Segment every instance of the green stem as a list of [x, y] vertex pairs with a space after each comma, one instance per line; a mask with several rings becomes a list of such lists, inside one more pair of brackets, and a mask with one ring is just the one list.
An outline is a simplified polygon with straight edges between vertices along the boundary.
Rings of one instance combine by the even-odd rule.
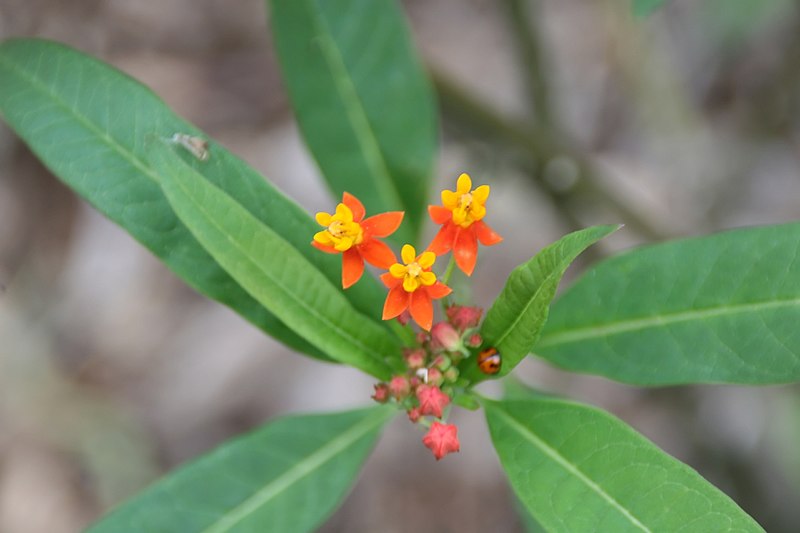
[[[447, 266], [444, 275], [438, 280], [443, 284], [447, 285], [454, 269], [455, 263], [454, 257], [451, 252], [451, 256]], [[446, 314], [446, 309], [450, 304], [450, 300], [449, 296], [448, 296], [440, 300], [442, 312]]]
[[444, 275], [440, 278], [441, 283], [447, 285], [453, 271], [455, 264], [454, 258], [451, 253], [451, 257], [445, 271]]

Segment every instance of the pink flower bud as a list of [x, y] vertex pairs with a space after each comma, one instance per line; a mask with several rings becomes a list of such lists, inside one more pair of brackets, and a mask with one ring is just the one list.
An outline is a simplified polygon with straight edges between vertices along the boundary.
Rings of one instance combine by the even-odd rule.
[[453, 305], [446, 309], [446, 313], [449, 321], [457, 330], [462, 332], [467, 329], [475, 327], [479, 324], [482, 313], [482, 309], [478, 307], [473, 307]]
[[438, 368], [434, 367], [429, 369], [428, 368], [427, 377], [427, 382], [428, 384], [437, 386], [441, 384], [443, 380], [443, 374]]
[[449, 383], [453, 383], [459, 378], [459, 373], [458, 369], [454, 367], [451, 367], [445, 371], [443, 375], [445, 381]]
[[396, 399], [401, 400], [407, 396], [410, 392], [410, 386], [408, 378], [404, 376], [394, 376], [390, 381], [388, 388], [391, 393]]
[[441, 354], [434, 359], [433, 364], [435, 367], [442, 371], [446, 371], [447, 369], [451, 367], [452, 363], [451, 359], [445, 355]]
[[423, 331], [422, 332], [418, 332], [416, 336], [416, 340], [419, 345], [422, 345], [426, 343], [429, 339], [428, 333]]
[[408, 324], [410, 320], [410, 314], [408, 310], [406, 310], [396, 317], [397, 321], [402, 325], [404, 326]]
[[379, 403], [386, 403], [389, 398], [389, 389], [386, 383], [379, 383], [374, 385], [375, 393], [372, 395], [372, 399]]
[[444, 457], [447, 454], [460, 451], [460, 445], [457, 435], [457, 427], [452, 424], [443, 424], [438, 422], [434, 422], [426, 435], [422, 439], [424, 445], [432, 451], [437, 461]]
[[421, 383], [420, 379], [416, 376], [413, 376], [409, 378], [409, 383], [410, 387], [412, 390], [416, 390], [416, 389]]
[[407, 413], [409, 420], [413, 423], [415, 423], [420, 419], [421, 415], [420, 409], [417, 407], [413, 407], [409, 409], [408, 409]]
[[409, 369], [415, 370], [424, 366], [426, 359], [426, 352], [421, 348], [410, 350], [405, 351], [405, 357], [406, 363]]
[[431, 345], [432, 349], [437, 350], [443, 349], [449, 351], [457, 351], [461, 346], [461, 339], [459, 334], [448, 322], [439, 322], [432, 327], [431, 332]]
[[479, 347], [483, 342], [482, 338], [478, 333], [474, 333], [468, 337], [467, 342], [466, 344], [470, 347], [475, 348]]
[[450, 403], [450, 398], [440, 390], [438, 386], [422, 385], [417, 388], [416, 395], [420, 403], [419, 410], [422, 415], [431, 415], [441, 419], [443, 409]]

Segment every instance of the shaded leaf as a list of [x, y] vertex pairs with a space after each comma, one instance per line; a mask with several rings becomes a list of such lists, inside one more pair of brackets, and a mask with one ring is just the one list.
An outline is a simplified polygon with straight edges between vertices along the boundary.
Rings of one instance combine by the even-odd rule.
[[666, 454], [627, 425], [602, 410], [563, 400], [533, 398], [529, 400], [497, 402], [485, 400], [484, 404], [492, 439], [504, 468], [518, 497], [541, 525], [549, 531], [624, 532], [674, 531], [705, 533], [710, 532], [756, 532], [764, 530], [731, 500], [689, 467]]
[[398, 242], [412, 242], [419, 232], [424, 214], [436, 146], [437, 124], [431, 87], [414, 49], [403, 14], [393, 0], [270, 0], [272, 31], [285, 82], [304, 138], [335, 195], [348, 191], [359, 197], [370, 212], [406, 210], [406, 222], [394, 236]]
[[383, 426], [396, 411], [388, 408], [375, 407], [367, 409], [332, 414], [293, 416], [276, 420], [249, 434], [230, 441], [203, 457], [180, 468], [116, 509], [88, 530], [92, 533], [156, 532], [219, 533], [230, 531], [265, 531], [300, 532], [313, 530], [341, 503], [371, 450]]
[[800, 315], [800, 223], [737, 230], [640, 248], [604, 261], [586, 273], [554, 303], [549, 320], [535, 349], [536, 354], [568, 370], [598, 374], [633, 384], [654, 385], [704, 382], [756, 384], [785, 383], [800, 380], [800, 330], [796, 327]]
[[351, 306], [339, 288], [332, 285], [301, 253], [269, 227], [263, 224], [232, 198], [204, 178], [175, 154], [173, 148], [161, 142], [155, 142], [151, 151], [151, 160], [158, 172], [165, 195], [176, 214], [213, 258], [250, 294], [295, 332], [336, 360], [353, 366], [381, 379], [389, 379], [390, 371], [385, 358], [399, 353], [399, 340], [386, 329]]

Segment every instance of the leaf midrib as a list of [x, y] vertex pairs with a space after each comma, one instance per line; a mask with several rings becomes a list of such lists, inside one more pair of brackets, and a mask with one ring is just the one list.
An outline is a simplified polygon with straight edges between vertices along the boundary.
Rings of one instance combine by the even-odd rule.
[[511, 428], [515, 430], [524, 438], [540, 449], [544, 453], [583, 483], [590, 489], [617, 510], [631, 522], [631, 524], [646, 532], [652, 533], [652, 531], [639, 520], [627, 509], [601, 487], [568, 460], [555, 449], [542, 440], [528, 428], [522, 424], [500, 407], [494, 407], [493, 410], [502, 417]]
[[[538, 297], [549, 281], [558, 275], [559, 277], [563, 270], [563, 269], [556, 271], [552, 271], [547, 275], [543, 279], [532, 296], [525, 305], [522, 311], [515, 318], [509, 326], [504, 330], [502, 335], [495, 342], [496, 345], [500, 346], [525, 315], [530, 307]], [[564, 261], [560, 261], [559, 267], [563, 266]]]
[[95, 134], [98, 138], [115, 152], [130, 163], [157, 184], [158, 180], [157, 176], [152, 172], [152, 168], [145, 165], [144, 161], [116, 141], [104, 131], [67, 103], [47, 85], [12, 61], [0, 55], [0, 63], [4, 63], [6, 67], [15, 72], [21, 78], [27, 81], [36, 90], [50, 99], [56, 106], [61, 108], [66, 114], [71, 116], [84, 127]]
[[384, 179], [374, 180], [388, 206], [400, 206], [404, 205], [397, 185], [392, 178], [386, 161], [378, 144], [367, 114], [359, 98], [358, 93], [345, 64], [340, 50], [324, 17], [315, 9], [311, 0], [306, 0], [304, 3], [319, 33], [322, 55], [330, 69], [337, 92], [343, 101], [347, 116], [360, 146], [364, 152], [368, 164], [377, 175], [381, 175]]
[[800, 305], [800, 297], [786, 300], [774, 300], [705, 308], [686, 311], [681, 311], [645, 317], [632, 318], [607, 324], [578, 327], [561, 332], [544, 335], [537, 344], [535, 348], [542, 348], [572, 343], [594, 338], [611, 336], [684, 322], [727, 316]]
[[[180, 179], [173, 180], [184, 193], [186, 197], [213, 227], [214, 227], [238, 250], [251, 266], [268, 278], [287, 300], [293, 301], [308, 313], [327, 325], [331, 332], [335, 334], [341, 339], [361, 349], [364, 354], [368, 355], [374, 364], [388, 371], [389, 367], [381, 362], [379, 354], [369, 349], [369, 347], [336, 326], [335, 322], [329, 321], [325, 315], [318, 313], [314, 307], [307, 304], [302, 300], [297, 298], [292, 292], [287, 290], [267, 271], [262, 268], [258, 262], [251, 258], [244, 246], [235, 235], [228, 233], [204, 207], [202, 203], [196, 201], [194, 197]], [[255, 219], [252, 220], [264, 229], [273, 233], [272, 230]], [[360, 314], [356, 310], [351, 307], [353, 314]], [[243, 288], [245, 285], [236, 280]], [[341, 362], [349, 363], [350, 362], [337, 359]], [[215, 186], [209, 183], [208, 186], [215, 188]], [[281, 239], [279, 235], [275, 234], [276, 238]], [[346, 305], [351, 305], [345, 299]], [[218, 192], [225, 194], [222, 190]], [[229, 273], [233, 278], [233, 273]], [[247, 213], [248, 216], [253, 216]]]
[[324, 446], [294, 465], [237, 506], [218, 520], [206, 528], [202, 533], [216, 533], [228, 531], [249, 515], [288, 489], [295, 483], [307, 476], [374, 429], [388, 418], [388, 412], [384, 411], [380, 416], [374, 416], [366, 419], [353, 426], [344, 433], [332, 440], [325, 442]]

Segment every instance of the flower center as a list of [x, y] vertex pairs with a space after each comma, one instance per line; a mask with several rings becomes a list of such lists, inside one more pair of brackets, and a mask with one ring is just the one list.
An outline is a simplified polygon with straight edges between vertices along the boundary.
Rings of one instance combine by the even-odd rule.
[[418, 278], [422, 271], [422, 269], [417, 262], [411, 262], [407, 267], [407, 275], [413, 278]]
[[326, 228], [337, 250], [344, 251], [363, 242], [363, 228], [356, 222], [347, 222], [340, 220], [333, 220]]
[[458, 202], [458, 207], [465, 210], [469, 211], [472, 204], [473, 198], [471, 193], [467, 193], [460, 196]]

